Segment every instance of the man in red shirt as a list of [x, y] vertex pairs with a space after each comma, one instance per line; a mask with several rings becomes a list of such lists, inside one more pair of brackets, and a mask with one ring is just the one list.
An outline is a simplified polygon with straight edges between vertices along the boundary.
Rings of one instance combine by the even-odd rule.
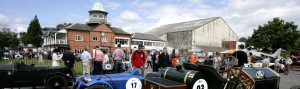
[[134, 51], [131, 58], [131, 64], [133, 68], [133, 70], [137, 70], [140, 71], [140, 72], [143, 77], [144, 73], [144, 67], [146, 60], [146, 56], [144, 51], [143, 50], [144, 46], [140, 44], [138, 47], [138, 50]]

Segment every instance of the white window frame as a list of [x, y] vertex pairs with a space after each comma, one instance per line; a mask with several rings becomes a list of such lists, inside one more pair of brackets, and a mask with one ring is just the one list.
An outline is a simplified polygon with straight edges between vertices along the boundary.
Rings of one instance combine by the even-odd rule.
[[[92, 41], [98, 41], [98, 37], [97, 36], [93, 36], [95, 37], [92, 37]], [[93, 39], [96, 38], [96, 40]]]
[[[75, 35], [75, 41], [83, 41], [83, 36], [81, 35]], [[81, 39], [78, 38], [81, 37]]]
[[101, 37], [101, 42], [108, 42], [108, 38], [106, 37]]
[[[126, 46], [127, 45], [129, 45], [129, 38], [125, 38], [115, 37], [115, 41], [117, 41], [117, 39], [120, 39], [127, 40]], [[115, 46], [116, 45], [119, 43], [115, 42]], [[123, 45], [122, 43], [121, 45]]]

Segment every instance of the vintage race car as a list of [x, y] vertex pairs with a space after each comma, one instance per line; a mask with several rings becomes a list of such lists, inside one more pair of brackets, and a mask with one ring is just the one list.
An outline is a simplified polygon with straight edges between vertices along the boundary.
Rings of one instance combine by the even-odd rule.
[[229, 74], [228, 77], [224, 77], [219, 74], [214, 68], [210, 66], [202, 65], [184, 64], [184, 69], [181, 69], [181, 67], [176, 68], [172, 68], [168, 67], [161, 70], [157, 74], [156, 72], [147, 74], [143, 81], [143, 89], [153, 89], [162, 88], [162, 89], [171, 87], [174, 89], [279, 89], [280, 81], [280, 75], [271, 69], [269, 68], [264, 68], [258, 67], [260, 68], [248, 67], [234, 67], [227, 71], [231, 74]]
[[23, 63], [16, 63], [12, 64], [0, 65], [0, 88], [11, 87], [25, 87], [32, 86], [34, 89], [36, 85], [37, 86], [44, 86], [48, 89], [65, 89], [69, 86], [73, 85], [73, 82], [75, 77], [75, 73], [73, 69], [70, 69], [66, 67], [36, 67], [33, 65], [27, 65]]
[[141, 81], [143, 77], [137, 72], [139, 71], [133, 71], [129, 72], [126, 72], [122, 73], [112, 74], [96, 75], [84, 74], [78, 77], [76, 77], [75, 84], [73, 87], [75, 89], [129, 89], [127, 88], [136, 89], [141, 89], [142, 86]]

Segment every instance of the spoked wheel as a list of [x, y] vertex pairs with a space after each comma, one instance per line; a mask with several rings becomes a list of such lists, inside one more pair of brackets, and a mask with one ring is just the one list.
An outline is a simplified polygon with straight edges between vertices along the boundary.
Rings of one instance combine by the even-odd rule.
[[49, 89], [67, 89], [68, 85], [68, 82], [66, 78], [60, 75], [54, 75], [50, 77], [46, 82], [46, 88]]

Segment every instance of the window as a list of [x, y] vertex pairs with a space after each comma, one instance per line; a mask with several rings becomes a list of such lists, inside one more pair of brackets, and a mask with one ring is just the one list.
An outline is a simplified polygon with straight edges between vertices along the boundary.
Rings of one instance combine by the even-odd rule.
[[80, 35], [75, 35], [75, 41], [83, 41], [83, 37]]
[[94, 41], [98, 41], [98, 38], [97, 37], [93, 37], [92, 40]]
[[78, 54], [80, 54], [85, 50], [81, 49], [75, 49], [75, 52], [73, 53]]
[[226, 49], [229, 48], [229, 44], [224, 44], [224, 48]]
[[95, 14], [91, 15], [94, 17], [98, 17], [99, 16]]
[[128, 39], [116, 38], [115, 37], [115, 42], [116, 46], [118, 44], [124, 45], [128, 45]]
[[101, 31], [106, 31], [106, 29], [104, 28], [100, 28]]
[[143, 41], [132, 41], [132, 45], [136, 45], [143, 44]]
[[144, 45], [147, 46], [152, 46], [152, 42], [145, 42]]
[[103, 14], [99, 14], [99, 18], [102, 19], [104, 19], [104, 15]]
[[102, 40], [100, 41], [104, 42], [108, 42], [108, 38], [106, 37], [102, 37]]

